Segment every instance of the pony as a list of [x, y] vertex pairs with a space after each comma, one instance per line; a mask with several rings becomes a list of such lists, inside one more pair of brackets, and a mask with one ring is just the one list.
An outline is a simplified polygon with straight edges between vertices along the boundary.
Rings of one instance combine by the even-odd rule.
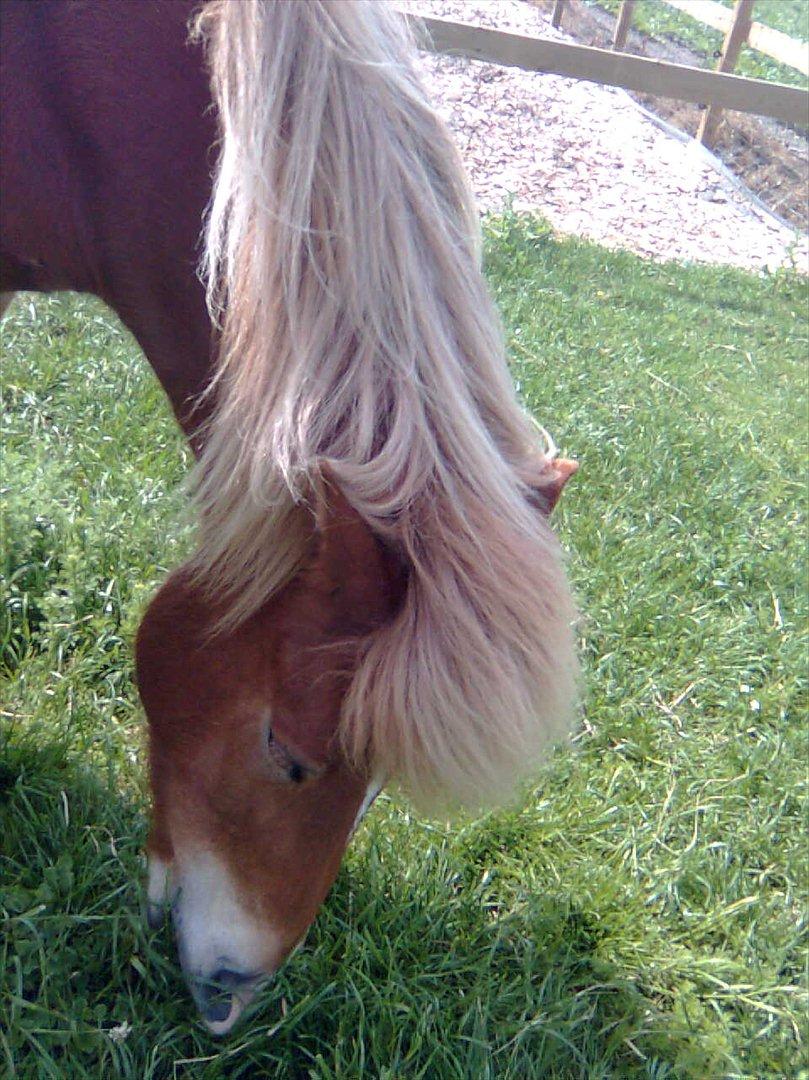
[[427, 810], [487, 806], [509, 797], [552, 741], [568, 730], [575, 699], [574, 607], [549, 515], [575, 464], [563, 459], [519, 404], [507, 369], [502, 331], [481, 271], [478, 219], [460, 159], [415, 73], [415, 44], [403, 18], [387, 4], [349, 0], [106, 3], [101, 0], [6, 0], [2, 14], [0, 290], [87, 290], [105, 301], [132, 332], [154, 370], [197, 457], [190, 485], [198, 522], [196, 552], [162, 586], [146, 612], [135, 642], [137, 680], [149, 727], [152, 824], [148, 845], [147, 913], [153, 925], [171, 910], [183, 972], [209, 1030], [222, 1035], [302, 939], [337, 874], [350, 835], [383, 784], [396, 784]]

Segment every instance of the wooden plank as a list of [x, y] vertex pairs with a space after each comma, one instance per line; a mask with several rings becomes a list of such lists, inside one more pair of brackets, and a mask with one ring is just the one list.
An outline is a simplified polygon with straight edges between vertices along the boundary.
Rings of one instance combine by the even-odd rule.
[[[809, 77], [809, 43], [791, 37], [757, 21], [752, 23], [748, 37], [748, 45], [757, 51]], [[732, 22], [732, 10], [719, 4], [714, 0], [663, 0], [667, 5], [680, 11], [692, 18], [726, 34]]]
[[561, 26], [562, 18], [564, 10], [565, 0], [554, 0], [554, 5], [552, 10], [551, 25], [557, 29]]
[[678, 10], [692, 18], [726, 34], [730, 28], [733, 17], [732, 9], [725, 7], [714, 0], [662, 0], [669, 6]]
[[[753, 4], [754, 0], [736, 0], [731, 25], [724, 40], [721, 54], [716, 71], [732, 73], [749, 32], [752, 22]], [[697, 138], [703, 145], [712, 146], [721, 118], [721, 107], [711, 104], [703, 114], [700, 121]]]
[[800, 72], [805, 76], [809, 77], [809, 42], [803, 42], [759, 22], [753, 22], [748, 38], [748, 44], [754, 49], [775, 60]]
[[767, 116], [809, 128], [809, 91], [780, 84], [709, 71], [592, 47], [576, 45], [481, 28], [464, 23], [408, 15], [408, 19], [417, 27], [422, 24], [428, 32], [434, 51], [564, 76], [697, 103], [717, 104], [730, 109]]
[[624, 49], [634, 13], [635, 4], [635, 0], [622, 0], [614, 33], [612, 47], [613, 51], [620, 51]]

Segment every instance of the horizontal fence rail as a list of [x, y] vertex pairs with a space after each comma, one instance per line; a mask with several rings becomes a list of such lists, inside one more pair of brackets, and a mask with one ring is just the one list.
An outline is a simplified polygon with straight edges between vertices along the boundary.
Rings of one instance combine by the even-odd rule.
[[777, 83], [773, 83], [586, 46], [577, 45], [482, 28], [467, 23], [409, 15], [408, 19], [415, 27], [424, 26], [430, 36], [424, 47], [433, 51], [610, 85], [645, 93], [766, 116], [804, 127], [809, 127], [809, 91]]
[[[759, 22], [753, 22], [745, 42], [753, 49], [809, 77], [809, 43], [803, 42]], [[724, 33], [730, 29], [734, 12], [713, 0], [662, 0], [669, 6], [700, 22]]]

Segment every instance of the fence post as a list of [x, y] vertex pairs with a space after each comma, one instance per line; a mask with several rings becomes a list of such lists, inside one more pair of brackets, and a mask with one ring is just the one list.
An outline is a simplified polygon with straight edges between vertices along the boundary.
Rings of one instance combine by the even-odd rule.
[[634, 12], [636, 0], [622, 0], [615, 28], [612, 46], [613, 51], [621, 51], [624, 49]]
[[[734, 69], [741, 50], [749, 35], [752, 22], [754, 0], [736, 0], [732, 21], [723, 43], [721, 55], [716, 68], [718, 72], [732, 73]], [[715, 106], [708, 106], [703, 113], [696, 138], [704, 145], [710, 147], [713, 143], [722, 114], [722, 108]]]
[[560, 28], [564, 8], [565, 0], [554, 0], [554, 4], [552, 12], [551, 25], [555, 28]]

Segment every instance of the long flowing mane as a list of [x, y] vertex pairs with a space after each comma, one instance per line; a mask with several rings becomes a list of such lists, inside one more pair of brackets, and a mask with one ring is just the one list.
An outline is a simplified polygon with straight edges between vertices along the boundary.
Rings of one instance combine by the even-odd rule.
[[574, 613], [556, 541], [531, 492], [551, 460], [535, 425], [518, 404], [507, 369], [501, 327], [481, 273], [477, 216], [458, 154], [413, 71], [414, 49], [403, 19], [386, 4], [348, 0], [236, 3], [214, 0], [204, 5], [197, 27], [206, 42], [223, 138], [205, 239], [204, 267], [211, 310], [221, 327], [221, 348], [214, 383], [215, 407], [194, 482], [201, 524], [196, 573], [227, 604], [227, 626], [249, 617], [296, 572], [311, 538], [310, 491], [324, 466], [375, 534], [401, 557], [409, 572], [405, 599], [394, 621], [366, 639], [344, 710], [341, 735], [350, 759], [379, 775], [394, 776], [421, 804], [490, 802], [510, 793], [547, 742], [568, 726], [577, 674], [571, 627]]

